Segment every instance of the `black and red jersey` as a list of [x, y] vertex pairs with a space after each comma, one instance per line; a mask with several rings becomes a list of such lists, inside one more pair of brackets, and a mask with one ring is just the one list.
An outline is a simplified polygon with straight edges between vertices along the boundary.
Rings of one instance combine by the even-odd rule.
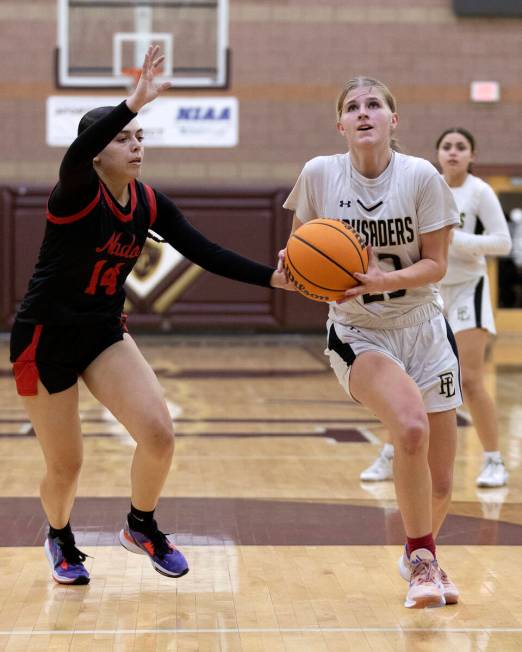
[[125, 298], [123, 285], [141, 252], [148, 233], [156, 218], [156, 203], [154, 190], [136, 180], [130, 183], [130, 205], [127, 212], [123, 211], [104, 184], [100, 180], [97, 195], [82, 211], [69, 215], [60, 217], [48, 212], [46, 229], [38, 260], [26, 294], [18, 315], [19, 320], [43, 323], [73, 323], [86, 321], [97, 322], [121, 314]]
[[42, 323], [96, 323], [118, 319], [125, 300], [124, 283], [140, 254], [150, 227], [184, 256], [209, 271], [237, 280], [269, 287], [273, 269], [245, 258], [208, 240], [192, 226], [168, 198], [145, 184], [134, 180], [129, 184], [129, 200], [125, 208], [120, 205], [94, 171], [92, 160], [135, 116], [123, 102], [109, 114], [84, 131], [71, 146], [65, 156], [60, 169], [60, 180], [49, 198], [46, 230], [35, 269], [17, 317], [21, 322]]

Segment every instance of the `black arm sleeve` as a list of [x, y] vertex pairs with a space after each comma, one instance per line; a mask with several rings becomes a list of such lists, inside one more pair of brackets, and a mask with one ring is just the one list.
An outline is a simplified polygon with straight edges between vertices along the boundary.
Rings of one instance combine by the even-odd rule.
[[210, 272], [235, 280], [266, 287], [270, 287], [270, 279], [275, 269], [246, 258], [211, 241], [206, 238], [188, 222], [173, 202], [160, 192], [155, 191], [157, 202], [157, 219], [151, 228], [160, 235], [180, 253], [188, 259]]
[[93, 167], [92, 161], [110, 142], [136, 115], [129, 109], [124, 101], [110, 113], [96, 122], [80, 134], [70, 146], [65, 155], [60, 166], [59, 181], [53, 191], [49, 200], [49, 210], [55, 215], [67, 215], [78, 211], [86, 206], [94, 197], [98, 190], [98, 177]]

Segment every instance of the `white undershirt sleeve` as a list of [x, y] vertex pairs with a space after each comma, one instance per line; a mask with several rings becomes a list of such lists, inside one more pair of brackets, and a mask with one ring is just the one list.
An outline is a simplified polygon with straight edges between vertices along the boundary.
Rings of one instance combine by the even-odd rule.
[[483, 255], [499, 256], [508, 254], [511, 248], [511, 238], [501, 205], [495, 193], [489, 185], [485, 185], [481, 193], [477, 216], [484, 226], [485, 232], [479, 235], [472, 234], [459, 230], [454, 231], [451, 246], [455, 252], [461, 252], [478, 256]]

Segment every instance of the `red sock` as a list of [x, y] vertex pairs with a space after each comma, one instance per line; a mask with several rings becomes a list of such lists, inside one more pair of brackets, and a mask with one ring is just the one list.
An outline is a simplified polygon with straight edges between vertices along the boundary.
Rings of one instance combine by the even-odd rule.
[[429, 550], [436, 558], [436, 548], [432, 533], [430, 533], [422, 537], [417, 538], [413, 538], [407, 537], [407, 552], [409, 557], [413, 551], [422, 548]]

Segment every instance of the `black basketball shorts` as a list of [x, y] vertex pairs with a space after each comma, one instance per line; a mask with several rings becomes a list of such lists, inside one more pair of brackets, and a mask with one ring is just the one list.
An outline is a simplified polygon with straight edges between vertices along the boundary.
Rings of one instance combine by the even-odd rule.
[[124, 322], [107, 325], [51, 325], [33, 324], [16, 321], [11, 332], [10, 349], [10, 358], [13, 368], [18, 394], [22, 396], [37, 396], [37, 384], [39, 379], [50, 394], [61, 392], [74, 385], [85, 369], [94, 361], [96, 357], [111, 345], [121, 340], [126, 329]]

